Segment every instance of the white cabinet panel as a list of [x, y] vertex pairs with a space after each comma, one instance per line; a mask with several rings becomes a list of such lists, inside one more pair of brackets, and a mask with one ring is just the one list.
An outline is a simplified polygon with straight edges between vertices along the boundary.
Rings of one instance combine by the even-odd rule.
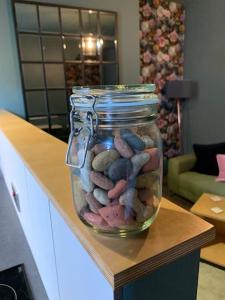
[[59, 296], [55, 259], [52, 234], [50, 214], [49, 205], [49, 200], [31, 174], [27, 169], [26, 172], [27, 186], [28, 192], [28, 196], [30, 207], [30, 218], [31, 224], [30, 231], [28, 234], [28, 241], [32, 252], [41, 277], [47, 293], [50, 300], [58, 300]]
[[1, 167], [2, 171], [8, 190], [13, 202], [25, 233], [26, 235], [26, 230], [30, 227], [29, 220], [29, 211], [27, 195], [27, 190], [25, 176], [25, 168], [23, 163], [21, 159], [13, 148], [12, 146], [2, 133], [0, 135], [0, 143]]
[[58, 277], [60, 294], [60, 300], [88, 300], [92, 299], [103, 300], [113, 300], [114, 298], [112, 288], [100, 271], [90, 256], [82, 246], [73, 233], [64, 221], [52, 204], [50, 202], [50, 207], [52, 223], [54, 242]]

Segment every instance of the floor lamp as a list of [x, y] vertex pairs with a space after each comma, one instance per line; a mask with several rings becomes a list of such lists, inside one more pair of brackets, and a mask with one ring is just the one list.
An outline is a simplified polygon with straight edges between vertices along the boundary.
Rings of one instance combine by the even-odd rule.
[[182, 101], [191, 98], [192, 92], [192, 81], [190, 80], [174, 80], [172, 81], [166, 81], [166, 83], [164, 89], [164, 94], [167, 99], [174, 99], [176, 102], [177, 111], [178, 127], [180, 142], [180, 149], [182, 144], [182, 142], [181, 144], [182, 138], [182, 124], [181, 115]]

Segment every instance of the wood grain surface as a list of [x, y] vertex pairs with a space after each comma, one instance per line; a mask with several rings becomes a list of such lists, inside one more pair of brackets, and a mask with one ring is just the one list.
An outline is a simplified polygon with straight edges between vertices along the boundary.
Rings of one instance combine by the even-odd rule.
[[[205, 193], [204, 193], [193, 206], [191, 209], [191, 212], [199, 216], [203, 217], [207, 217], [211, 219], [217, 220], [225, 223], [225, 197], [219, 196], [217, 196], [221, 198], [221, 201], [214, 201], [210, 198], [216, 195]], [[217, 214], [210, 209], [214, 207], [218, 207], [222, 209], [224, 211], [222, 212]], [[225, 183], [220, 183], [223, 184]]]
[[62, 142], [14, 115], [4, 111], [0, 111], [0, 129], [12, 145], [50, 199], [59, 212], [86, 250], [94, 260], [113, 288], [118, 288], [129, 282], [136, 279], [201, 247], [214, 238], [215, 233], [212, 225], [163, 198], [161, 202], [161, 208], [157, 217], [153, 225], [146, 231], [141, 234], [125, 239], [108, 237], [94, 233], [87, 228], [79, 219], [74, 210], [70, 182], [70, 174], [68, 169], [65, 164], [65, 157], [67, 144]]
[[[225, 197], [219, 196], [221, 199], [221, 201], [214, 201], [210, 198], [215, 195], [204, 193], [198, 200], [191, 209], [191, 212], [203, 218], [215, 226], [216, 232], [216, 237], [213, 241], [202, 248], [201, 253], [201, 258], [209, 262], [220, 266], [225, 267]], [[224, 211], [218, 214], [217, 214], [210, 210], [213, 207], [220, 207]]]

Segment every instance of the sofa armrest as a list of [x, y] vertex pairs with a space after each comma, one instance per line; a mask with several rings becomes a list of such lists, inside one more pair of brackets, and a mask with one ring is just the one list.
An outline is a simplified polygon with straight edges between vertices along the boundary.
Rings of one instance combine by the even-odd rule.
[[168, 186], [169, 190], [175, 193], [178, 193], [178, 187], [179, 189], [178, 182], [178, 178], [179, 174], [189, 171], [192, 167], [193, 168], [196, 161], [196, 158], [194, 154], [185, 154], [187, 155], [183, 155], [169, 159], [168, 166]]

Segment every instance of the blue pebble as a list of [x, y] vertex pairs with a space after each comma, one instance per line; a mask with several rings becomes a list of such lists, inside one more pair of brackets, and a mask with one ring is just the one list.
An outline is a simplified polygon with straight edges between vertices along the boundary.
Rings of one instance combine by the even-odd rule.
[[135, 150], [143, 151], [145, 148], [145, 144], [137, 135], [133, 133], [128, 129], [124, 129], [120, 131], [123, 138], [129, 145], [131, 147]]

